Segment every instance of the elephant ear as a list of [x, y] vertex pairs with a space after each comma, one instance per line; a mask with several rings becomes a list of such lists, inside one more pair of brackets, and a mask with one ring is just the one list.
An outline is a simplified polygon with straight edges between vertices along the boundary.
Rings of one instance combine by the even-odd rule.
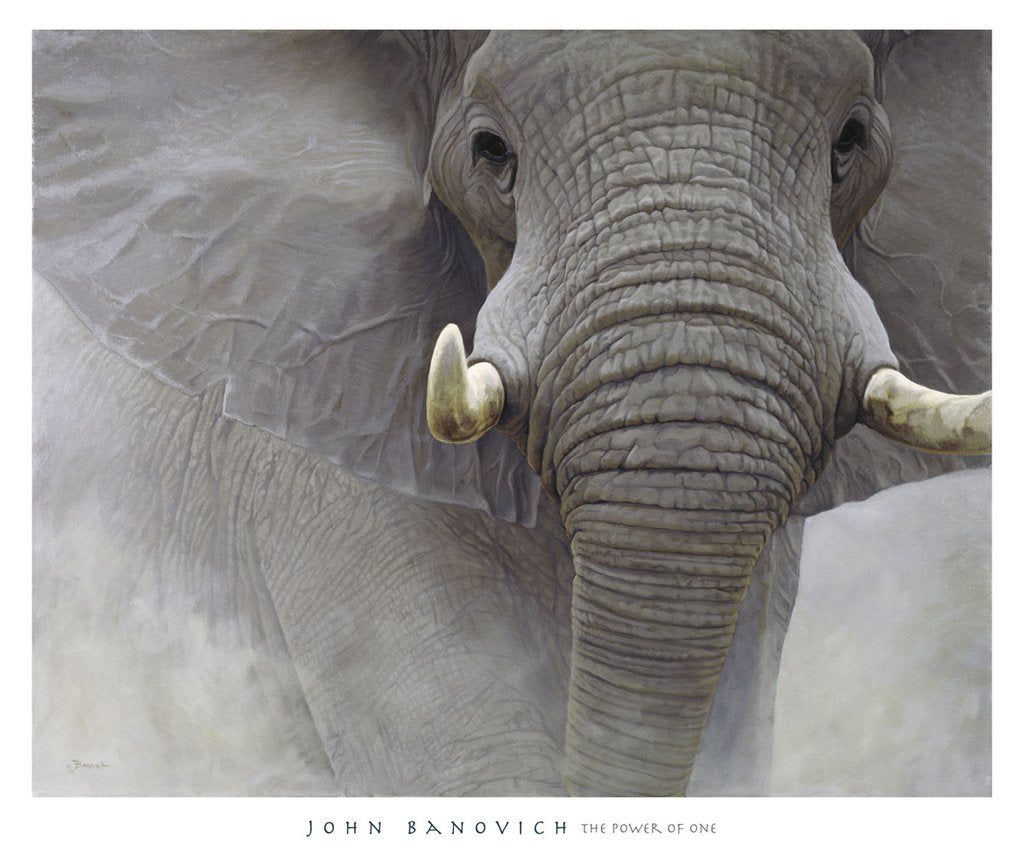
[[[989, 32], [862, 32], [875, 58], [876, 92], [889, 118], [893, 150], [891, 171], [885, 188], [844, 249], [847, 263], [874, 301], [904, 373], [917, 382], [939, 390], [972, 394], [991, 388], [991, 288], [990, 279], [991, 209], [991, 41]], [[989, 457], [940, 456], [912, 451], [859, 427], [838, 444], [831, 467], [807, 497], [801, 509], [808, 514], [851, 499], [862, 499], [885, 487], [961, 468], [989, 464]]]
[[482, 508], [503, 519], [533, 523], [539, 488], [535, 477], [511, 442], [495, 432], [471, 447], [444, 446], [429, 437], [423, 409], [427, 367], [434, 338], [446, 323], [456, 322], [470, 334], [485, 291], [482, 264], [458, 224], [437, 202], [423, 197], [433, 106], [482, 37], [475, 34], [414, 36], [332, 33], [45, 33], [34, 37], [35, 265], [104, 345], [190, 395], [224, 381], [224, 413], [323, 455], [347, 470], [406, 493]]

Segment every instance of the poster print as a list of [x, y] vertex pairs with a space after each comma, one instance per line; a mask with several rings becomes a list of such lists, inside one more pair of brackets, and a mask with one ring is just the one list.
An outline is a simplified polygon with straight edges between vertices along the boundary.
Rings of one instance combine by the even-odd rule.
[[935, 428], [886, 368], [940, 391], [976, 395], [990, 386], [988, 33], [333, 33], [37, 32], [34, 42], [34, 790], [43, 795], [305, 795], [989, 794], [990, 788], [989, 474], [983, 398], [948, 400]]

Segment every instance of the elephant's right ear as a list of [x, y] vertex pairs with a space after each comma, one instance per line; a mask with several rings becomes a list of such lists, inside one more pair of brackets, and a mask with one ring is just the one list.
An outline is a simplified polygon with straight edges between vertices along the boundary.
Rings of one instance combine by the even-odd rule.
[[344, 468], [407, 493], [483, 508], [502, 518], [531, 523], [538, 495], [537, 480], [510, 442], [498, 433], [473, 446], [445, 446], [431, 439], [425, 424], [424, 399], [430, 348], [443, 325], [454, 321], [470, 335], [485, 292], [482, 264], [462, 230], [436, 200], [425, 205], [423, 191], [433, 112], [444, 87], [460, 84], [460, 68], [483, 38], [478, 34], [402, 36], [342, 33], [45, 33], [36, 33], [34, 49], [35, 264], [103, 344], [191, 395], [224, 381], [224, 413], [328, 457]]

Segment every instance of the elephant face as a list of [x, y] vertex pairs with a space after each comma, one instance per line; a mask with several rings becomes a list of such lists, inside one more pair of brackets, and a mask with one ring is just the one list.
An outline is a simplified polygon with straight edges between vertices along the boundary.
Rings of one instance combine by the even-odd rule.
[[888, 120], [874, 99], [871, 57], [856, 37], [821, 34], [525, 34], [492, 35], [473, 55], [460, 82], [443, 94], [431, 150], [430, 185], [463, 224], [485, 260], [490, 292], [478, 315], [472, 355], [466, 363], [454, 329], [439, 338], [428, 396], [431, 425], [440, 439], [465, 442], [495, 426], [512, 437], [559, 506], [574, 554], [573, 647], [565, 776], [570, 792], [671, 795], [684, 792], [752, 570], [766, 541], [822, 470], [836, 441], [857, 422], [869, 380], [897, 364], [871, 302], [845, 266], [837, 247], [876, 198], [890, 166]]
[[[773, 353], [776, 364], [804, 371], [787, 379], [805, 401], [819, 388], [816, 412], [798, 406], [797, 417], [829, 440], [852, 424], [865, 377], [853, 375], [891, 361], [884, 335], [839, 258], [832, 232], [848, 237], [852, 220], [872, 203], [888, 170], [889, 150], [885, 116], [871, 96], [871, 64], [865, 49], [854, 37], [739, 35], [715, 38], [710, 50], [702, 34], [572, 35], [529, 36], [505, 34], [492, 37], [472, 56], [461, 89], [445, 97], [432, 147], [430, 180], [443, 201], [459, 216], [485, 259], [492, 292], [480, 316], [476, 359], [493, 361], [502, 375], [507, 399], [501, 427], [517, 441], [552, 492], [558, 494], [547, 431], [563, 393], [577, 401], [586, 389], [570, 381], [590, 352], [607, 351], [609, 361], [661, 341], [645, 362], [628, 368], [644, 373], [675, 357], [672, 350], [717, 348], [728, 363], [728, 350], [789, 347]], [[715, 304], [735, 323], [743, 315], [749, 325], [744, 333], [686, 327], [687, 344], [666, 342], [666, 330], [682, 334], [679, 314], [697, 315], [711, 323]], [[646, 341], [609, 328], [646, 317]], [[823, 455], [814, 437], [798, 454], [801, 470]], [[747, 366], [753, 380], [770, 382], [768, 362]], [[673, 296], [690, 280], [687, 301]], [[767, 336], [758, 336], [757, 322], [768, 322]]]

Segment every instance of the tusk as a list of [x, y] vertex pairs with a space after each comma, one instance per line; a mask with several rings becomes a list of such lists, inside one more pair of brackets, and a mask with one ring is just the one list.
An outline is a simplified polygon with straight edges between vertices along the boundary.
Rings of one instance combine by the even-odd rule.
[[922, 450], [962, 454], [991, 453], [991, 391], [975, 395], [955, 395], [942, 393], [914, 383], [894, 369], [882, 368], [873, 374], [867, 385], [861, 411], [860, 421], [872, 429], [892, 439]]
[[441, 332], [435, 345], [428, 375], [426, 412], [428, 425], [433, 436], [441, 442], [459, 444], [473, 442], [498, 423], [504, 406], [504, 390], [501, 379], [495, 367], [486, 361], [468, 367], [461, 335], [456, 325], [450, 323]]

